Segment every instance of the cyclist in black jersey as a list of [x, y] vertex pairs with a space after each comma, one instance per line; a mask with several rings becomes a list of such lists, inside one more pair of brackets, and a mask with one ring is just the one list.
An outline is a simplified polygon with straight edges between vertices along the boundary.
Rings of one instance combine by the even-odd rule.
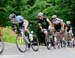
[[72, 28], [70, 21], [67, 21], [66, 24], [67, 32], [68, 32], [73, 29]]
[[[66, 34], [69, 33], [69, 36], [73, 36], [72, 35], [72, 29], [71, 22], [69, 21], [67, 21], [65, 27]], [[72, 37], [70, 37], [70, 38], [71, 38]]]
[[68, 45], [66, 45], [70, 47], [72, 45], [70, 45], [72, 38], [72, 32], [73, 34], [72, 29], [71, 22], [69, 21], [67, 21], [65, 27], [65, 38], [67, 41]]
[[39, 18], [38, 23], [39, 27], [42, 32], [43, 32], [46, 38], [48, 34], [48, 29], [50, 33], [52, 31], [50, 29], [52, 24], [51, 24], [50, 20], [46, 17], [45, 18], [42, 12], [41, 12], [39, 13], [38, 14], [38, 20]]

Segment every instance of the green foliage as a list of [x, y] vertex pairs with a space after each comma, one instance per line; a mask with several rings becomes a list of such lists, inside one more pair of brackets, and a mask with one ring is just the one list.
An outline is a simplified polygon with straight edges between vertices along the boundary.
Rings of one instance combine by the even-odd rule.
[[[35, 19], [38, 17], [36, 16], [39, 11], [40, 13], [40, 11], [45, 13], [50, 19], [52, 15], [55, 14], [56, 14], [60, 17], [67, 20], [71, 17], [67, 17], [67, 15], [72, 16], [74, 14], [75, 6], [74, 8], [75, 2], [74, 0], [0, 0], [0, 8], [4, 8], [6, 12], [7, 13], [4, 12], [5, 15], [6, 13], [8, 15], [13, 12], [17, 14], [21, 14], [27, 18], [27, 19], [32, 20], [30, 19]], [[65, 19], [64, 17], [65, 15]], [[72, 17], [72, 19], [73, 19], [73, 18]]]
[[[75, 17], [75, 0], [0, 0], [0, 26], [7, 26], [11, 25], [11, 23], [8, 17], [10, 15], [8, 14], [15, 13], [18, 15], [19, 14], [23, 15], [26, 19], [30, 21], [31, 24], [32, 22], [32, 27], [31, 25], [30, 29], [35, 31], [37, 34], [40, 40], [41, 36], [41, 34], [42, 33], [38, 32], [38, 26], [36, 20], [37, 22], [37, 16], [38, 12], [42, 12], [47, 16], [48, 16], [49, 19], [51, 19], [51, 16], [55, 14], [60, 18], [64, 20], [65, 23], [68, 19], [69, 20], [72, 22], [73, 29], [74, 31], [73, 32], [75, 33], [75, 19], [74, 21]], [[12, 42], [15, 43], [15, 36], [12, 31], [6, 28], [4, 28], [3, 31], [3, 35], [4, 41], [8, 42]]]
[[75, 15], [75, 0], [0, 0], [0, 25], [4, 26], [9, 25], [10, 25], [10, 20], [8, 18], [9, 14], [12, 13], [16, 13], [17, 15], [20, 14], [22, 15], [30, 21], [38, 20], [37, 19], [37, 14], [38, 12], [42, 12], [46, 15], [51, 19], [51, 16], [54, 14], [58, 15], [58, 17], [64, 20], [64, 21], [69, 20], [74, 23], [72, 23], [73, 27], [75, 23], [74, 24], [75, 19], [74, 21]]
[[[14, 43], [15, 43], [16, 39], [16, 34], [9, 28], [3, 28], [3, 32], [2, 30], [3, 36], [2, 37], [5, 42]], [[10, 35], [10, 33], [11, 33], [11, 34]], [[8, 37], [8, 35], [9, 35], [9, 36]]]

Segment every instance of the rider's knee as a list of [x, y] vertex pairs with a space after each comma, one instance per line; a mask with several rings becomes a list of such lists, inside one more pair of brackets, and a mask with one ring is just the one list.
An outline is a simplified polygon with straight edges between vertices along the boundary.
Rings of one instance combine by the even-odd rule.
[[46, 31], [43, 32], [45, 33], [43, 34], [48, 35], [48, 32]]

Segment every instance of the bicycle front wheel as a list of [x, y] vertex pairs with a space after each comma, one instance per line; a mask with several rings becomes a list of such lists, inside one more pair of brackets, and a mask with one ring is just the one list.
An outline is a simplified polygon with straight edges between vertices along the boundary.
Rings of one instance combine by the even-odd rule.
[[4, 49], [4, 43], [1, 37], [0, 40], [0, 53], [1, 55]]
[[19, 51], [23, 53], [27, 51], [27, 43], [24, 36], [24, 38], [22, 38], [19, 34], [16, 38], [16, 44]]
[[53, 39], [53, 36], [52, 35], [48, 35], [45, 39], [45, 42], [48, 50], [50, 50], [52, 46], [53, 42], [51, 39]]
[[31, 46], [33, 50], [34, 52], [35, 50], [35, 52], [39, 50], [39, 42], [37, 36], [33, 35], [33, 40], [31, 42]]

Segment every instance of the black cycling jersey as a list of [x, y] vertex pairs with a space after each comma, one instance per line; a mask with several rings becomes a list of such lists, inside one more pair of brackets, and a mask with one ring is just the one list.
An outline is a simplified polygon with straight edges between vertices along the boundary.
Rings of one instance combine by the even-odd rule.
[[55, 30], [61, 30], [61, 23], [57, 24], [54, 24]]
[[19, 24], [19, 28], [23, 28], [24, 27], [23, 24], [25, 22], [20, 22]]
[[20, 28], [23, 29], [24, 28], [23, 23], [25, 22], [22, 22], [18, 23], [12, 23], [13, 30], [15, 31], [14, 27], [15, 25], [17, 29], [17, 33], [20, 33]]
[[47, 22], [47, 18], [43, 18], [43, 20], [41, 20], [39, 19], [38, 23], [41, 24], [42, 28], [44, 29], [48, 29], [49, 25], [48, 20]]
[[71, 27], [71, 25], [70, 24], [66, 24], [67, 30], [68, 33]]

